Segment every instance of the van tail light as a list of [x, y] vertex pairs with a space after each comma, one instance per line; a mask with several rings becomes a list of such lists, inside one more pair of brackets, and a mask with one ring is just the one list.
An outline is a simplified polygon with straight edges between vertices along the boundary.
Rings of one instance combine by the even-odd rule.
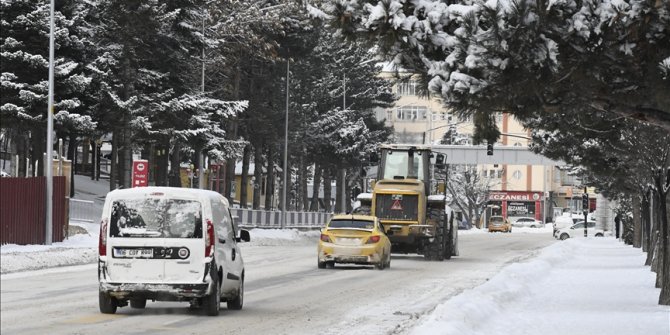
[[206, 221], [207, 227], [207, 232], [205, 242], [205, 257], [210, 257], [212, 254], [214, 246], [214, 228], [212, 223], [209, 219]]
[[321, 234], [320, 239], [321, 241], [330, 243], [331, 241], [330, 237], [329, 236], [325, 234]]
[[380, 238], [380, 236], [378, 235], [373, 235], [369, 237], [366, 243], [367, 244], [371, 244], [379, 242]]
[[106, 256], [106, 252], [107, 232], [107, 219], [103, 219], [100, 224], [99, 241], [99, 256]]

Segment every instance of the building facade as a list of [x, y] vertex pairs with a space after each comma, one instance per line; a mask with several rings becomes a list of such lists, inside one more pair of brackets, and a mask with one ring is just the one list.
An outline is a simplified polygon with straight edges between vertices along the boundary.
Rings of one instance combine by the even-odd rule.
[[[493, 181], [489, 199], [490, 214], [506, 216], [512, 220], [521, 217], [529, 217], [548, 222], [552, 220], [554, 213], [571, 212], [580, 212], [582, 191], [578, 187], [581, 183], [578, 178], [570, 175], [566, 170], [556, 166], [532, 165], [482, 164], [476, 167], [482, 177], [489, 178]], [[378, 120], [384, 120], [387, 125], [393, 127], [396, 143], [421, 144], [439, 144], [445, 134], [449, 131], [451, 144], [471, 145], [474, 126], [471, 119], [461, 119], [445, 108], [439, 98], [421, 96], [418, 84], [410, 73], [397, 72], [402, 79], [395, 82], [394, 91], [398, 97], [394, 107], [386, 109], [378, 109], [376, 115]], [[525, 128], [510, 114], [498, 113], [495, 118], [502, 135], [494, 147], [505, 146], [527, 147], [530, 143], [531, 130]], [[385, 67], [382, 76], [393, 80], [395, 72]], [[592, 202], [589, 211], [595, 210], [595, 195], [591, 192]]]

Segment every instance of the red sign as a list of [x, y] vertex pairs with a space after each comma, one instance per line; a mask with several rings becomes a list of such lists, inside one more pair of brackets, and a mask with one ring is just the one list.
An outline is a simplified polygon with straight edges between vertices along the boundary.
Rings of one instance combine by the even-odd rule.
[[402, 206], [400, 200], [395, 200], [392, 205], [391, 208], [391, 210], [402, 210]]
[[132, 183], [131, 187], [143, 187], [148, 186], [148, 172], [149, 164], [147, 160], [133, 160], [132, 179]]

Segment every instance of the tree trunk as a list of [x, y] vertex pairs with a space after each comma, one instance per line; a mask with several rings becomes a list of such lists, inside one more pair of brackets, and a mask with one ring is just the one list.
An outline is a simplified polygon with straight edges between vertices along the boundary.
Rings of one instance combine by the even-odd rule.
[[651, 209], [650, 202], [652, 191], [648, 190], [644, 195], [642, 199], [641, 205], [642, 231], [642, 248], [643, 252], [649, 252], [650, 244], [650, 238], [652, 234], [651, 230], [650, 213]]
[[638, 195], [634, 195], [632, 198], [633, 222], [634, 228], [633, 226], [634, 231], [633, 242], [633, 247], [638, 248], [642, 247], [642, 227], [640, 211], [640, 199]]
[[331, 199], [331, 170], [327, 167], [323, 169], [324, 189], [324, 208], [326, 212], [332, 212]]
[[[655, 203], [658, 201], [654, 198], [656, 197], [656, 192], [650, 191], [646, 203], [647, 207], [645, 211], [645, 231], [647, 232], [646, 241], [643, 245], [643, 252], [645, 243], [646, 247], [647, 256], [645, 262], [645, 266], [651, 266], [656, 255], [657, 250], [656, 246], [657, 238], [656, 234], [657, 226], [655, 220], [656, 213], [655, 215], [656, 208]], [[651, 271], [656, 272], [654, 267], [652, 266]]]
[[170, 154], [170, 169], [168, 174], [169, 176], [168, 185], [174, 187], [182, 187], [181, 183], [180, 172], [180, 164], [181, 160], [180, 157], [181, 145], [179, 142], [175, 142], [175, 143]]
[[300, 198], [302, 202], [302, 211], [307, 212], [309, 209], [308, 188], [307, 183], [307, 177], [308, 171], [305, 163], [304, 154], [301, 157], [301, 162], [300, 189]]
[[661, 289], [659, 300], [659, 304], [664, 305], [670, 305], [670, 235], [670, 212], [667, 211], [670, 207], [670, 198], [667, 193], [662, 193], [662, 199], [660, 206], [660, 213], [661, 221], [659, 226], [660, 228], [660, 242], [661, 249], [658, 254], [662, 254], [662, 270], [657, 273], [657, 276], [660, 275]]
[[314, 172], [313, 185], [312, 189], [313, 193], [309, 210], [311, 211], [318, 212], [319, 210], [319, 194], [322, 175], [323, 170], [319, 164], [315, 164]]
[[118, 145], [118, 141], [119, 133], [118, 128], [114, 127], [112, 134], [112, 149], [110, 159], [110, 191], [116, 189], [118, 168], [117, 164]]
[[241, 183], [239, 193], [240, 191], [240, 208], [247, 208], [247, 196], [248, 172], [250, 160], [250, 153], [251, 145], [247, 144], [244, 148], [242, 160]]
[[77, 140], [77, 136], [72, 134], [71, 134], [68, 141], [68, 145], [67, 158], [71, 161], [70, 182], [70, 193], [69, 195], [71, 198], [74, 197], [75, 189], [75, 180], [74, 176], [76, 175], [77, 169], [77, 149], [78, 145]]
[[[131, 188], [132, 159], [132, 146], [130, 130], [126, 128], [122, 130], [122, 137], [121, 156], [119, 164], [119, 184], [123, 186], [123, 188]], [[124, 124], [129, 124], [129, 121]]]
[[82, 144], [82, 156], [81, 165], [82, 169], [81, 173], [85, 175], [89, 168], [90, 166], [91, 176], [93, 179], [94, 177], [93, 167], [90, 160], [91, 156], [91, 149], [90, 151], [92, 139], [91, 138], [87, 137], [85, 138], [84, 138], [81, 144]]
[[335, 212], [340, 213], [345, 213], [345, 208], [343, 200], [343, 196], [345, 188], [345, 180], [344, 182], [345, 174], [345, 168], [338, 168], [336, 174], [336, 191], [335, 208]]
[[33, 171], [35, 171], [35, 162], [38, 161], [38, 167], [37, 176], [45, 176], [45, 154], [47, 149], [46, 146], [46, 140], [41, 127], [32, 132], [31, 140], [32, 156], [29, 160], [28, 166], [26, 167], [26, 171], [28, 171], [28, 168], [32, 166]]
[[154, 156], [156, 161], [155, 164], [155, 184], [158, 186], [166, 186], [170, 183], [168, 183], [169, 149], [169, 140], [163, 140], [159, 141], [155, 148]]
[[258, 145], [254, 147], [254, 170], [253, 193], [253, 197], [252, 208], [256, 210], [260, 209], [261, 196], [263, 180], [262, 168], [263, 162], [262, 152], [263, 148], [262, 144], [258, 144]]
[[266, 187], [265, 210], [273, 210], [275, 185], [274, 160], [273, 144], [267, 145], [267, 166], [266, 168], [267, 172]]
[[[345, 179], [344, 187], [345, 191], [344, 204], [343, 206], [346, 213], [351, 213], [352, 209], [351, 199], [352, 199], [351, 187], [349, 186], [351, 181], [346, 178]], [[347, 174], [348, 177], [352, 176], [352, 174]]]

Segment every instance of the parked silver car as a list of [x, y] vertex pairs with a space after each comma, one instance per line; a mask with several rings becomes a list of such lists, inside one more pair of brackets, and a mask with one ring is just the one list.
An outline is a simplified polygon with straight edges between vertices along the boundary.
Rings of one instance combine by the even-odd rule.
[[512, 224], [515, 227], [520, 227], [539, 228], [544, 227], [544, 223], [542, 221], [534, 219], [534, 218], [527, 217], [523, 217], [515, 220]]

